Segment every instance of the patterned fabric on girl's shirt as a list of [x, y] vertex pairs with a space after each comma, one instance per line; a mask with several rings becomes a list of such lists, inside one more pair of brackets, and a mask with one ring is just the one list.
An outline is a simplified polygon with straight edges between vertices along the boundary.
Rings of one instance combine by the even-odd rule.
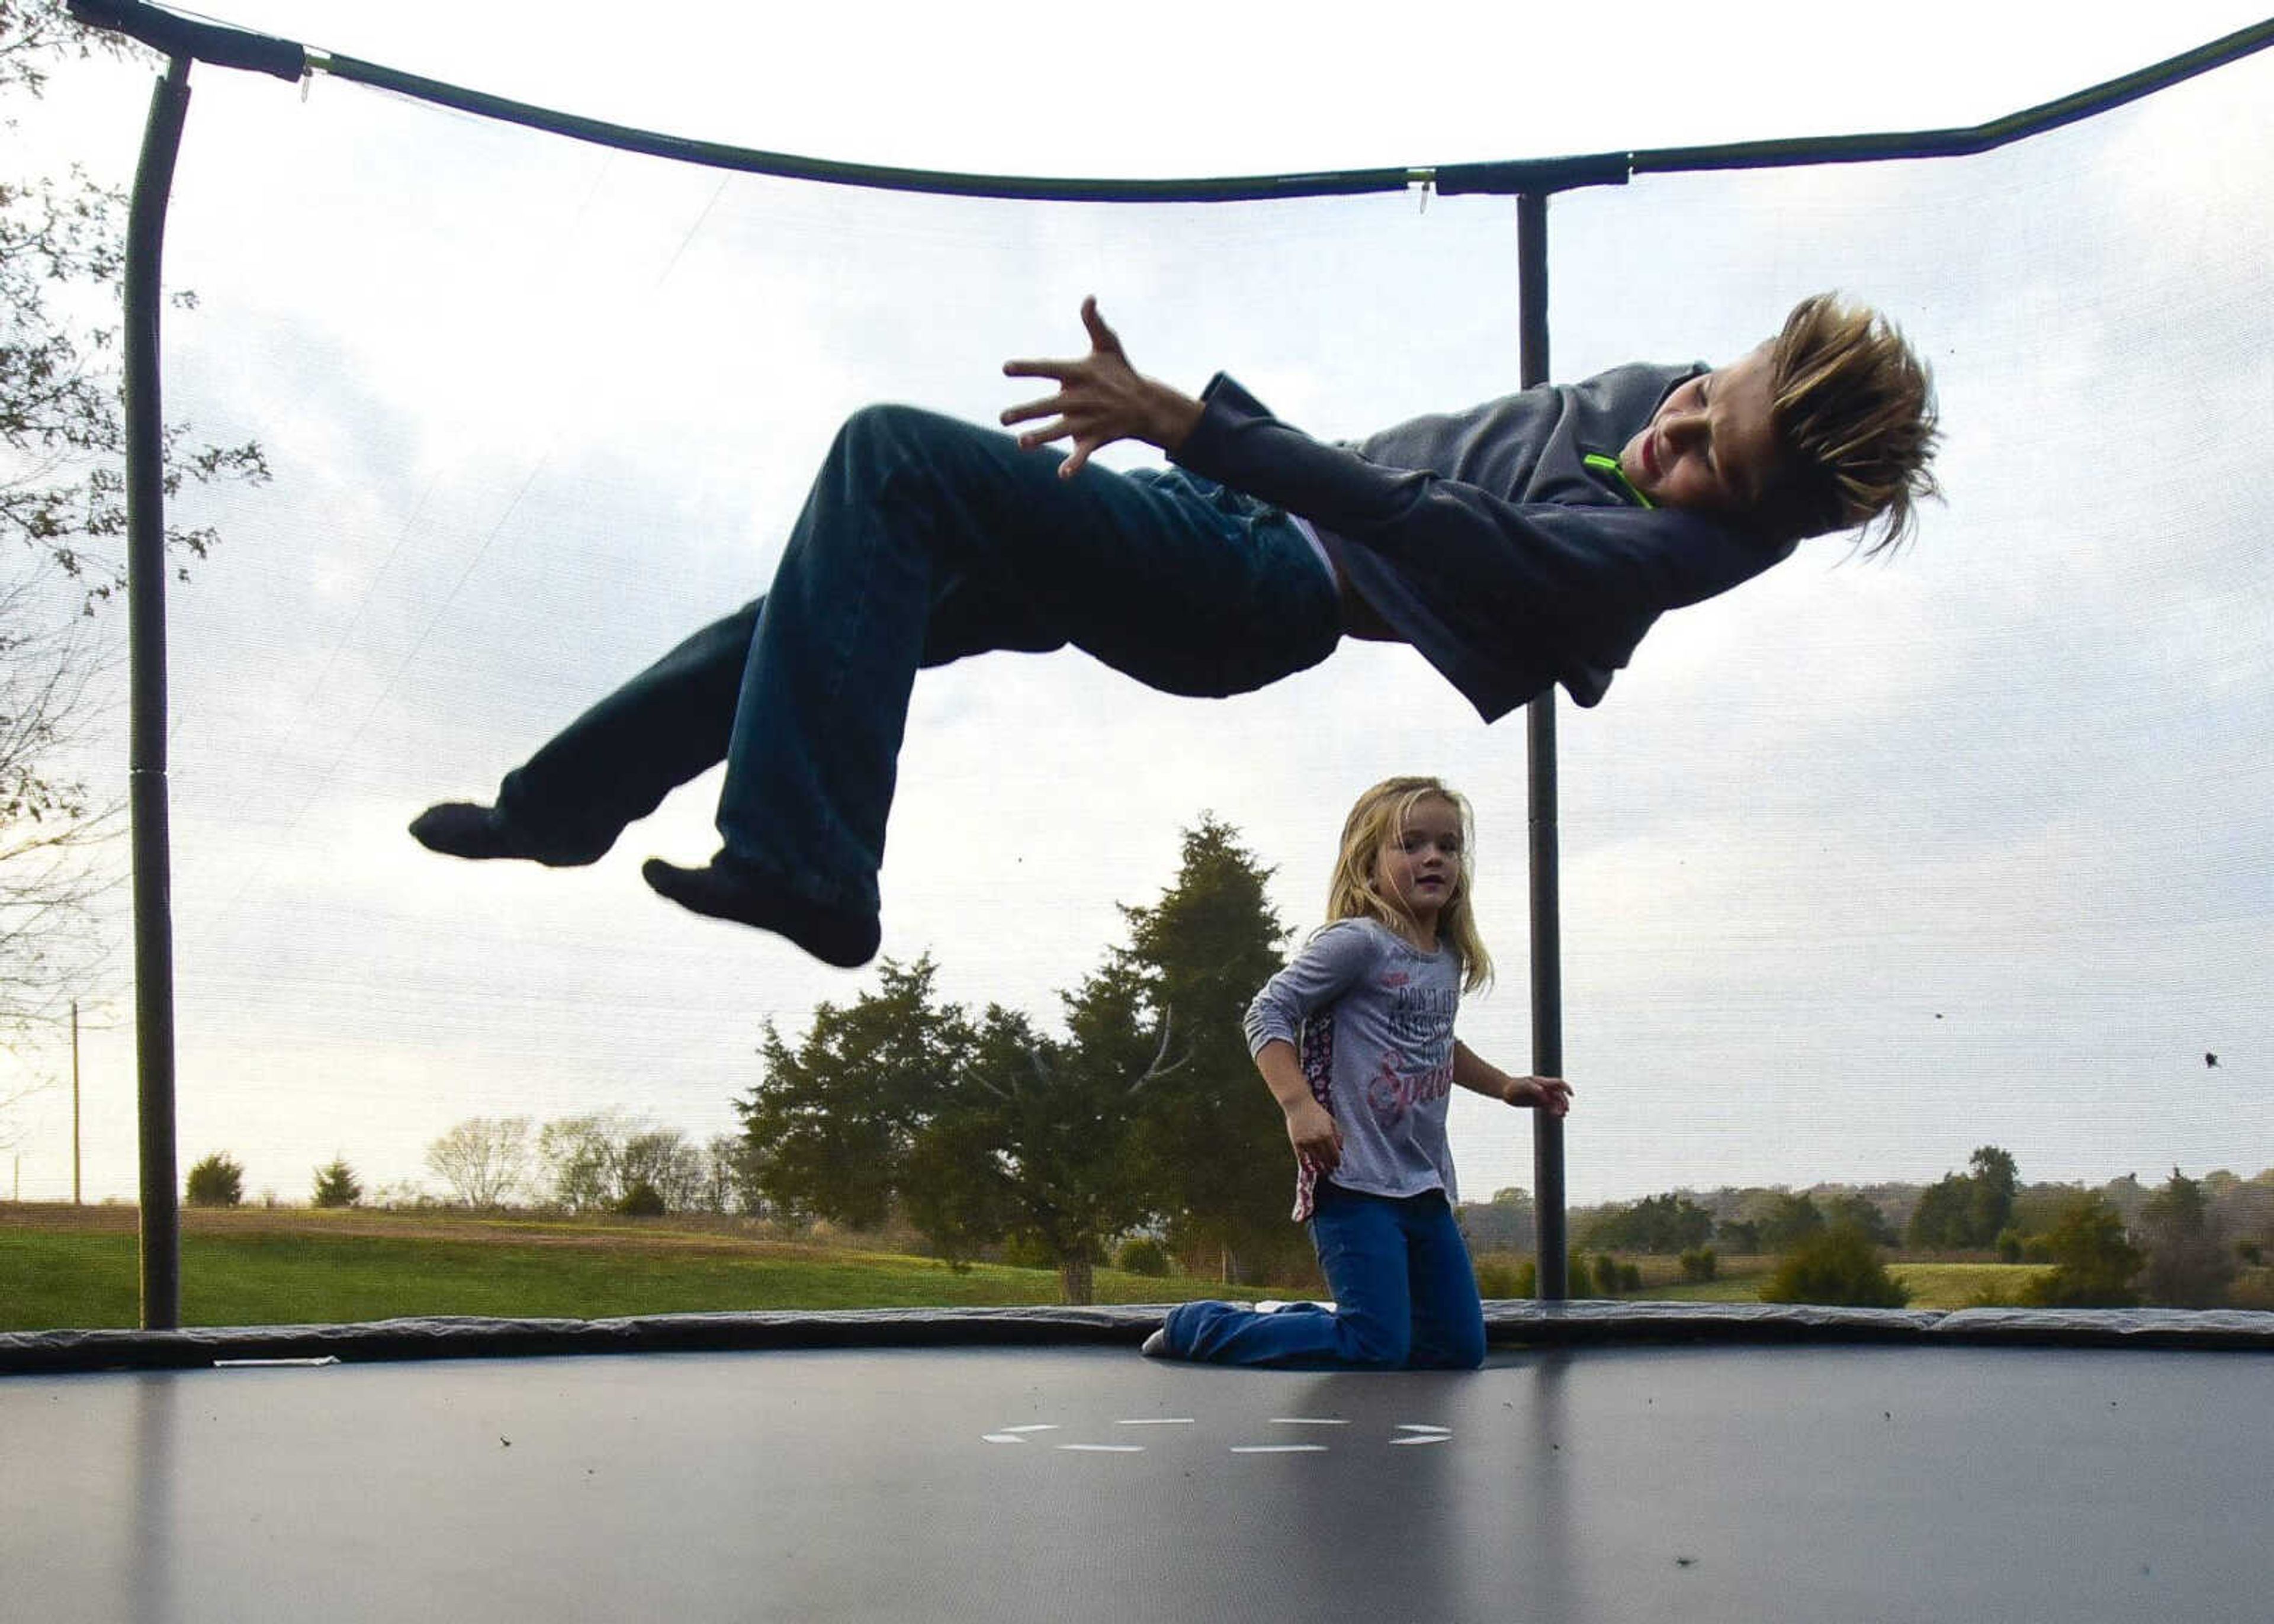
[[[1442, 1188], [1449, 1201], [1458, 1199], [1445, 1129], [1461, 974], [1457, 956], [1446, 948], [1425, 953], [1374, 920], [1338, 921], [1314, 934], [1289, 965], [1266, 985], [1249, 1007], [1246, 1026], [1251, 1054], [1276, 1038], [1296, 1045], [1312, 1094], [1334, 1116], [1342, 1137], [1342, 1157], [1332, 1181], [1344, 1188], [1397, 1198]], [[1299, 1164], [1293, 1218], [1308, 1219], [1315, 1201], [1315, 1173]]]

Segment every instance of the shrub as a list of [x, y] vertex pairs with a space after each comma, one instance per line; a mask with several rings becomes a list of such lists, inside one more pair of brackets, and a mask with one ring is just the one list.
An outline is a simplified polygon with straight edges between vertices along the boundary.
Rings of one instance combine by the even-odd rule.
[[354, 1207], [362, 1201], [364, 1192], [361, 1184], [343, 1158], [336, 1158], [332, 1164], [316, 1169], [312, 1199], [317, 1208], [339, 1208]]
[[2231, 1307], [2262, 1312], [2274, 1310], [2274, 1269], [2258, 1267], [2240, 1272], [2228, 1289], [2228, 1303]]
[[1824, 1214], [1810, 1195], [1779, 1192], [1758, 1223], [1758, 1243], [1773, 1251], [1789, 1252], [1830, 1228]]
[[[1574, 1254], [1566, 1260], [1568, 1293], [1574, 1297], [1607, 1297], [1640, 1290], [1642, 1283], [1640, 1266], [1604, 1254], [1592, 1260], [1583, 1254]], [[1491, 1298], [1529, 1299], [1538, 1296], [1538, 1269], [1535, 1259], [1511, 1262], [1506, 1259], [1487, 1257], [1476, 1261], [1475, 1267], [1480, 1295]]]
[[1510, 1299], [1532, 1297], [1536, 1284], [1536, 1267], [1530, 1262], [1516, 1263], [1504, 1258], [1483, 1257], [1475, 1260], [1474, 1270], [1480, 1297], [1490, 1299]]
[[235, 1207], [243, 1203], [243, 1167], [225, 1152], [215, 1152], [197, 1162], [188, 1172], [185, 1186], [186, 1203], [194, 1207]]
[[[1009, 1267], [1056, 1271], [1061, 1267], [1062, 1260], [1044, 1240], [1030, 1232], [1022, 1232], [1006, 1238], [1002, 1246], [1002, 1261]], [[1088, 1260], [1094, 1266], [1107, 1261], [1102, 1245], [1093, 1245]]]
[[1909, 1301], [1910, 1292], [1887, 1273], [1875, 1246], [1859, 1229], [1840, 1224], [1804, 1238], [1782, 1260], [1759, 1294], [1764, 1302], [1890, 1307], [1901, 1307]]
[[1115, 1266], [1122, 1271], [1148, 1277], [1162, 1277], [1170, 1274], [1171, 1263], [1167, 1250], [1160, 1240], [1149, 1236], [1137, 1236], [1124, 1241], [1118, 1249], [1115, 1257]]
[[2146, 1258], [2141, 1278], [2144, 1295], [2150, 1303], [2173, 1307], [2206, 1308], [2223, 1305], [2239, 1261], [2224, 1237], [2219, 1220], [2200, 1182], [2185, 1177], [2175, 1167], [2171, 1179], [2142, 1205], [2136, 1229]]
[[664, 1196], [653, 1184], [645, 1180], [637, 1180], [612, 1205], [613, 1211], [621, 1216], [651, 1217], [665, 1215], [668, 1210]]
[[1683, 1280], [1692, 1282], [1706, 1282], [1716, 1278], [1718, 1268], [1717, 1253], [1710, 1247], [1699, 1247], [1680, 1253], [1679, 1261]]
[[2143, 1256], [2127, 1238], [2120, 1213], [2099, 1194], [2079, 1193], [2065, 1202], [2052, 1229], [2036, 1240], [2055, 1267], [2052, 1274], [2029, 1283], [2022, 1296], [2031, 1305], [2059, 1307], [2125, 1307], [2137, 1304], [2140, 1297], [2129, 1283], [2141, 1268]]

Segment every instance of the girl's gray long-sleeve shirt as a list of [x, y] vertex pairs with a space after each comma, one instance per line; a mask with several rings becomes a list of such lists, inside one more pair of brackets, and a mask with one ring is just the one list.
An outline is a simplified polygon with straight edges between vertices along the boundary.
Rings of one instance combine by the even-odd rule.
[[[1295, 1045], [1312, 1094], [1334, 1117], [1342, 1133], [1342, 1159], [1332, 1181], [1343, 1188], [1400, 1198], [1442, 1188], [1449, 1202], [1458, 1197], [1446, 1129], [1462, 969], [1458, 956], [1447, 947], [1426, 953], [1373, 919], [1348, 919], [1321, 929], [1252, 1001], [1244, 1023], [1251, 1056], [1276, 1038]], [[1294, 1219], [1309, 1218], [1314, 1192], [1312, 1170], [1299, 1165]]]

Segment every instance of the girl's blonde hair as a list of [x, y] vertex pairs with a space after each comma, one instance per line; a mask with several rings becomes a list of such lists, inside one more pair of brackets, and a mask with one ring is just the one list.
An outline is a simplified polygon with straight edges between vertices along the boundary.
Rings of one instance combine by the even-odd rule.
[[1434, 777], [1409, 776], [1389, 778], [1362, 793], [1346, 818], [1329, 890], [1327, 914], [1329, 923], [1350, 918], [1371, 918], [1396, 930], [1406, 917], [1378, 885], [1377, 860], [1385, 843], [1402, 831], [1417, 806], [1427, 800], [1441, 800], [1455, 808], [1461, 831], [1460, 868], [1453, 895], [1442, 908], [1437, 921], [1441, 940], [1452, 948], [1462, 963], [1464, 990], [1473, 992], [1490, 983], [1493, 974], [1492, 960], [1476, 931], [1471, 902], [1473, 883], [1473, 816], [1466, 799]]

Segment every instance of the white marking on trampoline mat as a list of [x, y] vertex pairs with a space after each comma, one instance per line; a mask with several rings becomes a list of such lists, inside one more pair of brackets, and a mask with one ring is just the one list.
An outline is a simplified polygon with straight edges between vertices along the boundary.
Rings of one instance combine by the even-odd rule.
[[1007, 1427], [983, 1435], [983, 1440], [991, 1444], [1022, 1444], [1028, 1441], [1027, 1434], [1043, 1432], [1060, 1429], [1058, 1424], [1026, 1424]]
[[[1396, 1435], [1387, 1440], [1392, 1447], [1442, 1444], [1452, 1441], [1453, 1429], [1435, 1424], [1400, 1423], [1395, 1425]], [[1020, 1445], [1036, 1440], [1029, 1435], [1061, 1430], [1059, 1423], [1020, 1424], [983, 1435], [983, 1441], [991, 1444]], [[1304, 1442], [1235, 1445], [1227, 1446], [1229, 1454], [1242, 1455], [1329, 1453], [1329, 1446], [1322, 1443]], [[1065, 1453], [1145, 1454], [1146, 1445], [1066, 1441], [1052, 1447]], [[1291, 1427], [1344, 1427], [1353, 1425], [1348, 1417], [1286, 1416], [1268, 1417], [1268, 1425]], [[1112, 1425], [1124, 1427], [1170, 1427], [1198, 1425], [1197, 1418], [1189, 1417], [1118, 1417]]]

